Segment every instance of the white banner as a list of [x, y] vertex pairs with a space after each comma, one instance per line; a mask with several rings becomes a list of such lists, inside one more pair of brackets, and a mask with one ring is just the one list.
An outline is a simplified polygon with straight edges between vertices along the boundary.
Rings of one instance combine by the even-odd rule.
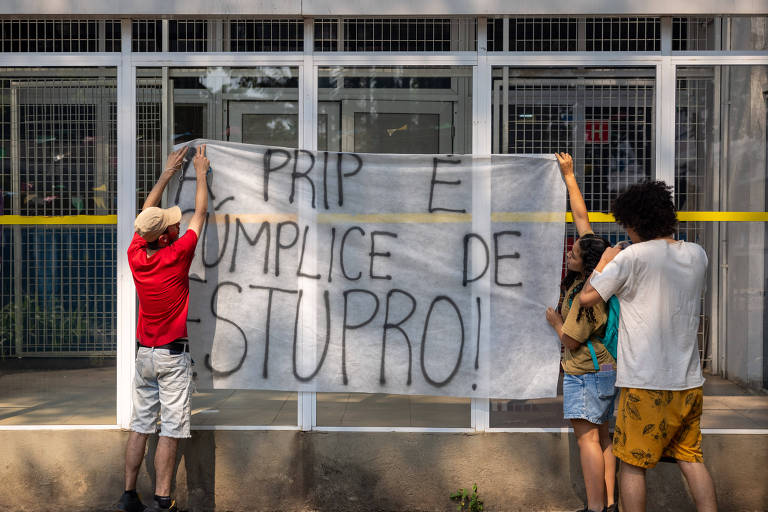
[[[532, 398], [556, 395], [560, 346], [543, 312], [557, 303], [563, 253], [565, 188], [554, 156], [389, 155], [319, 152], [200, 140], [191, 145], [206, 144], [212, 170], [208, 178], [209, 213], [190, 273], [189, 335], [200, 387], [440, 395], [463, 397]], [[194, 209], [195, 173], [191, 162], [169, 188], [168, 204], [180, 204], [187, 220]]]

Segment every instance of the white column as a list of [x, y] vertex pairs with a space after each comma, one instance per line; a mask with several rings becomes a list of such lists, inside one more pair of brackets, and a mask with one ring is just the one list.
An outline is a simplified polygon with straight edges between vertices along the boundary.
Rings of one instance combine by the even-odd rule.
[[676, 67], [669, 57], [664, 57], [657, 66], [656, 89], [656, 166], [655, 179], [664, 181], [668, 185], [674, 188], [675, 168], [675, 123]]
[[[477, 49], [478, 55], [477, 64], [473, 69], [473, 109], [472, 132], [472, 151], [473, 155], [491, 156], [491, 106], [492, 71], [487, 56], [487, 18], [479, 18], [477, 22]], [[475, 172], [473, 176], [473, 217], [472, 226], [473, 232], [490, 231], [490, 181], [485, 172]], [[484, 431], [489, 427], [490, 403], [488, 398], [473, 398], [471, 402], [471, 427], [477, 431]], [[490, 307], [488, 282], [490, 274], [483, 280], [473, 283], [473, 295], [482, 297], [482, 318], [490, 319]], [[485, 339], [487, 347], [488, 332], [480, 332], [481, 340]], [[484, 331], [489, 331], [490, 321], [484, 321]], [[472, 261], [482, 261], [479, 254], [474, 256]], [[478, 206], [483, 204], [487, 207], [481, 211]], [[488, 237], [489, 233], [480, 233]]]
[[[311, 18], [304, 19], [304, 60], [299, 72], [299, 148], [312, 151], [317, 150], [317, 136], [318, 74], [314, 62], [314, 22]], [[302, 322], [302, 359], [312, 361], [313, 367], [316, 354], [307, 348], [308, 336], [318, 332], [315, 328], [316, 312], [317, 281], [300, 277], [299, 286], [304, 289], [304, 298]], [[316, 424], [316, 392], [298, 391], [298, 425], [301, 430], [311, 430]], [[315, 215], [311, 208], [310, 199], [299, 196], [300, 205], [300, 219], [302, 216], [305, 222], [310, 221]], [[314, 240], [308, 240], [309, 247], [318, 247]], [[317, 230], [313, 229], [310, 233], [311, 238], [316, 238]], [[316, 262], [316, 257], [310, 256], [309, 260]], [[312, 273], [312, 269], [308, 269], [307, 273]], [[312, 349], [317, 345], [312, 344]]]
[[136, 179], [135, 156], [136, 126], [136, 71], [131, 59], [131, 20], [122, 20], [121, 62], [118, 68], [117, 83], [117, 141], [118, 174], [117, 185], [117, 263], [117, 394], [116, 398], [117, 424], [121, 427], [128, 429], [132, 410], [131, 394], [135, 352], [136, 306], [135, 291], [126, 253], [134, 232], [133, 225], [136, 209], [135, 190]]

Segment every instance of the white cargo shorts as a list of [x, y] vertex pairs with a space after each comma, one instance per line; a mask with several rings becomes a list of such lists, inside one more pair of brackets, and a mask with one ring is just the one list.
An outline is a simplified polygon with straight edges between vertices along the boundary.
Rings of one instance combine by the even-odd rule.
[[165, 349], [140, 346], [137, 350], [133, 392], [133, 412], [131, 422], [131, 430], [145, 434], [157, 433], [158, 419], [160, 424], [160, 436], [175, 438], [190, 438], [190, 399], [192, 391], [192, 377], [191, 358], [189, 352], [182, 352]]

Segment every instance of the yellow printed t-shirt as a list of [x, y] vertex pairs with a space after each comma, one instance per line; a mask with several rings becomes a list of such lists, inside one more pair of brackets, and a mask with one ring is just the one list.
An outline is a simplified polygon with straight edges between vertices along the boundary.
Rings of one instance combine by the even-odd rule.
[[615, 364], [615, 361], [599, 339], [605, 335], [605, 325], [607, 321], [607, 305], [602, 301], [593, 307], [595, 322], [590, 322], [587, 317], [587, 309], [582, 313], [581, 317], [577, 320], [580, 304], [577, 292], [573, 298], [572, 304], [568, 305], [575, 288], [584, 281], [578, 278], [566, 292], [561, 305], [561, 315], [563, 319], [563, 325], [562, 332], [582, 344], [580, 347], [572, 351], [567, 348], [563, 351], [562, 364], [563, 369], [567, 374], [580, 375], [596, 371], [593, 362], [589, 348], [585, 341], [591, 340], [599, 365], [608, 364]]

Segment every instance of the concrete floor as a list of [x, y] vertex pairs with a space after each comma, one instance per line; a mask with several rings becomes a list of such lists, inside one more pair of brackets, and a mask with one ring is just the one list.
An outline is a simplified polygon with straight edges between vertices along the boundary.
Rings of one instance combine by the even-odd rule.
[[[87, 368], [88, 369], [1, 371], [0, 376], [0, 426], [19, 425], [112, 425], [116, 424], [115, 401], [115, 367]], [[469, 399], [441, 397], [343, 393], [317, 393], [317, 418], [319, 426], [471, 427]], [[297, 416], [297, 396], [295, 392], [282, 392], [243, 390], [206, 390], [194, 394], [192, 404], [192, 425], [217, 425], [274, 426], [295, 425]], [[712, 429], [745, 429], [768, 428], [768, 395], [759, 394], [718, 377], [708, 376], [704, 389], [705, 393], [702, 427]], [[540, 428], [570, 426], [562, 418], [562, 396], [548, 399], [504, 401], [494, 399], [491, 404], [491, 427]]]

